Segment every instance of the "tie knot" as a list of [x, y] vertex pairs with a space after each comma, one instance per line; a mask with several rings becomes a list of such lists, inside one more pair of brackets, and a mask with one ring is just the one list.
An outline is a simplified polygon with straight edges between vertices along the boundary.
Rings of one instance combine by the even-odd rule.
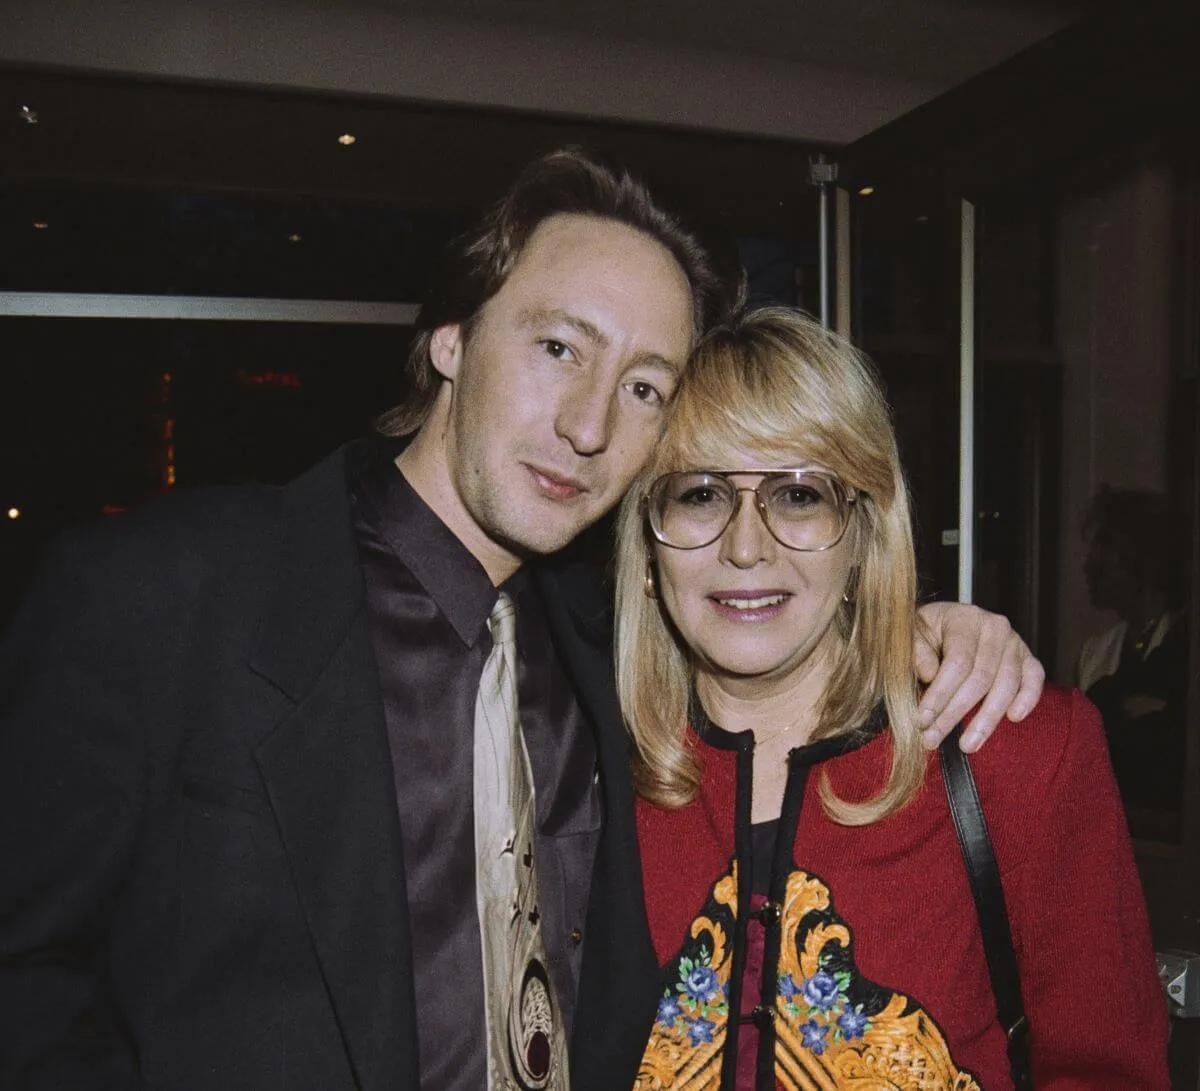
[[515, 604], [508, 594], [501, 592], [488, 620], [489, 628], [495, 645], [515, 646]]

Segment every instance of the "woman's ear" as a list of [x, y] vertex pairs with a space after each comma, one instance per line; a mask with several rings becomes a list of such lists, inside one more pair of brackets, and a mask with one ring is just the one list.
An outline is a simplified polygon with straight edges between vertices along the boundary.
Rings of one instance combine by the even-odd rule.
[[461, 324], [453, 324], [435, 328], [430, 344], [430, 359], [436, 371], [445, 379], [452, 380], [456, 378], [463, 356], [463, 333]]

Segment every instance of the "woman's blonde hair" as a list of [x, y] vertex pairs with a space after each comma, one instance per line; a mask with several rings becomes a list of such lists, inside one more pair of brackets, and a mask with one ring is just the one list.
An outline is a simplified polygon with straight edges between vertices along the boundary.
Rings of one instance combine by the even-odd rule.
[[922, 784], [926, 760], [919, 733], [913, 653], [916, 577], [909, 501], [888, 408], [872, 365], [850, 344], [803, 313], [785, 307], [763, 307], [711, 332], [698, 344], [666, 421], [663, 438], [623, 503], [618, 517], [616, 667], [622, 709], [636, 745], [634, 782], [643, 798], [667, 807], [681, 807], [696, 797], [700, 781], [699, 765], [687, 743], [687, 708], [693, 677], [687, 649], [665, 615], [661, 603], [644, 592], [652, 555], [643, 497], [659, 475], [681, 469], [735, 469], [748, 451], [770, 466], [817, 463], [838, 475], [858, 496], [851, 516], [856, 565], [836, 621], [840, 645], [812, 741], [845, 734], [863, 726], [881, 699], [885, 704], [893, 742], [893, 761], [887, 781], [873, 799], [850, 801], [837, 798], [824, 778], [820, 789], [826, 810], [835, 820], [852, 826], [876, 821], [904, 805]]

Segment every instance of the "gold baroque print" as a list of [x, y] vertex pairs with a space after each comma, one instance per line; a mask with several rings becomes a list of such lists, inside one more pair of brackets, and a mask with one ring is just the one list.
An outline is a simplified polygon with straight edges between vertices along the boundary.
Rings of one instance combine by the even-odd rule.
[[[797, 870], [789, 876], [781, 921], [783, 931], [776, 994], [776, 1078], [786, 1091], [828, 1091], [839, 1088], [879, 1091], [982, 1091], [975, 1077], [955, 1065], [937, 1023], [910, 998], [867, 981], [854, 967], [851, 929], [835, 914], [829, 890], [818, 878]], [[730, 945], [736, 914], [736, 868], [718, 881], [679, 954], [665, 966], [657, 1016], [639, 1071], [635, 1091], [704, 1091], [718, 1086], [729, 1023], [728, 999], [732, 957]]]
[[796, 870], [789, 876], [782, 914], [783, 931], [776, 997], [776, 1076], [787, 1091], [814, 1091], [832, 1087], [895, 1091], [981, 1091], [976, 1079], [955, 1066], [944, 1037], [933, 1019], [908, 997], [881, 987], [863, 977], [854, 965], [851, 930], [835, 913], [828, 888], [815, 877]]
[[716, 1086], [720, 1078], [720, 1056], [726, 1040], [729, 1020], [729, 997], [732, 951], [729, 941], [736, 921], [736, 863], [731, 872], [715, 884], [706, 905], [689, 930], [689, 936], [679, 954], [664, 968], [662, 979], [664, 986], [651, 1034], [639, 1071], [634, 1091], [695, 1091]]

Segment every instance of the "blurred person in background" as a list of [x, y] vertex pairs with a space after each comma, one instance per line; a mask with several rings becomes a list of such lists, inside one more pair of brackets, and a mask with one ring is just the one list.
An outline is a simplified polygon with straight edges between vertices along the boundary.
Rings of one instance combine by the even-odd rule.
[[1186, 742], [1185, 713], [1187, 694], [1187, 627], [1179, 587], [1184, 566], [1178, 550], [1183, 538], [1166, 496], [1158, 491], [1101, 486], [1091, 501], [1083, 524], [1087, 550], [1083, 568], [1092, 607], [1117, 614], [1114, 625], [1086, 639], [1079, 655], [1077, 682], [1102, 713], [1114, 768], [1133, 831], [1138, 835], [1179, 838]]

